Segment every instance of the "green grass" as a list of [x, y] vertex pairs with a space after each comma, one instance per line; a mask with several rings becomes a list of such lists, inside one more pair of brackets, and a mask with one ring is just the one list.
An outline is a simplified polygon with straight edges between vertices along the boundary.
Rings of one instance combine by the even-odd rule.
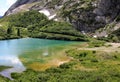
[[[12, 77], [16, 79], [14, 80], [18, 82], [20, 81], [24, 82], [25, 81], [35, 82], [39, 81], [46, 82], [78, 82], [110, 82], [119, 82], [120, 78], [120, 68], [119, 63], [120, 65], [120, 60], [113, 59], [115, 58], [113, 57], [112, 59], [106, 58], [103, 57], [101, 61], [100, 59], [101, 59], [99, 55], [98, 57], [99, 52], [100, 54], [101, 52], [85, 50], [80, 51], [75, 49], [70, 49], [72, 50], [68, 50], [67, 53], [68, 55], [74, 58], [73, 60], [68, 63], [63, 64], [58, 67], [54, 67], [50, 68], [45, 71], [39, 71], [41, 72], [30, 70], [28, 70], [21, 74], [12, 74]], [[115, 53], [111, 53], [113, 54], [109, 54], [109, 56], [110, 56]], [[119, 54], [120, 53], [116, 54], [119, 55]], [[86, 52], [86, 56], [85, 54]]]
[[0, 71], [2, 71], [8, 68], [12, 68], [11, 67], [5, 66], [0, 66]]
[[87, 36], [84, 35], [77, 30], [69, 23], [64, 21], [65, 22], [57, 22], [52, 20], [48, 20], [48, 19], [44, 14], [40, 14], [39, 12], [33, 10], [33, 11], [22, 12], [17, 14], [4, 17], [1, 19], [0, 20], [0, 25], [3, 25], [1, 26], [0, 27], [0, 39], [4, 39], [19, 38], [29, 37], [36, 38], [42, 38], [51, 39], [64, 40], [68, 40], [83, 41], [87, 41], [89, 40]]
[[106, 41], [95, 40], [91, 40], [89, 43], [89, 47], [92, 47], [90, 48], [95, 47], [99, 47], [104, 46], [105, 42]]
[[[12, 76], [14, 79], [15, 80], [9, 82], [119, 82], [120, 80], [120, 52], [115, 52], [114, 50], [110, 52], [95, 50], [91, 50], [94, 48], [88, 48], [89, 45], [86, 43], [73, 43], [75, 44], [60, 46], [56, 46], [49, 49], [50, 55], [43, 57], [43, 55], [38, 55], [41, 54], [45, 51], [43, 50], [31, 52], [27, 52], [20, 57], [20, 58], [24, 60], [23, 62], [27, 67], [28, 68], [25, 72], [21, 73], [13, 73]], [[49, 64], [50, 63], [49, 62], [53, 64], [58, 62], [55, 61], [53, 62], [50, 61], [55, 59], [57, 59], [56, 58], [60, 60], [66, 60], [66, 58], [64, 57], [70, 58], [70, 61], [61, 65], [56, 67], [56, 66]], [[34, 68], [38, 68], [41, 69], [42, 67], [42, 71]], [[111, 46], [107, 47], [109, 49], [114, 46]], [[26, 59], [33, 59], [31, 60], [30, 61]], [[47, 69], [45, 70], [43, 72], [43, 69]], [[3, 80], [6, 81], [8, 80]], [[100, 48], [102, 48], [101, 46]], [[118, 49], [117, 47], [116, 49]], [[48, 64], [46, 64], [47, 62]], [[88, 49], [90, 50], [87, 50]]]

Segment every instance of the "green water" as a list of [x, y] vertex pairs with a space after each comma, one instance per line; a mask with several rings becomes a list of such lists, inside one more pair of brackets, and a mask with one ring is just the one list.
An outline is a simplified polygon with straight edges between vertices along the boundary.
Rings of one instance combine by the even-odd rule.
[[[45, 49], [47, 49], [51, 47], [52, 49], [54, 46], [58, 46], [61, 45], [59, 46], [63, 45], [62, 46], [73, 43], [69, 41], [52, 40], [42, 39], [28, 38], [24, 38], [22, 39], [6, 40], [0, 41], [0, 66], [11, 66], [14, 68], [7, 69], [1, 72], [0, 73], [2, 75], [10, 78], [10, 73], [15, 72], [21, 72], [25, 70], [26, 69], [24, 65], [22, 63], [18, 57], [19, 56], [22, 54], [26, 53], [27, 52], [32, 52], [42, 49], [46, 51]], [[47, 55], [46, 53], [45, 55]]]

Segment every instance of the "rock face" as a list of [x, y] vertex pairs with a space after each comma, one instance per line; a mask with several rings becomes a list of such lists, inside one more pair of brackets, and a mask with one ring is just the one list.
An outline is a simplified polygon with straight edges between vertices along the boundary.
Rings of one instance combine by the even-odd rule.
[[13, 4], [8, 10], [5, 14], [5, 16], [8, 15], [16, 13], [18, 13], [14, 11], [15, 9], [23, 5], [32, 3], [40, 1], [41, 0], [17, 0], [16, 3]]
[[105, 20], [108, 24], [108, 22], [112, 22], [120, 13], [120, 0], [99, 0], [99, 2], [98, 6], [94, 11], [99, 17], [100, 18], [104, 18], [105, 19], [104, 22]]
[[51, 9], [51, 12], [54, 12], [54, 8], [55, 10], [58, 9], [58, 6], [56, 6], [58, 1], [59, 7], [61, 5], [59, 3], [64, 2], [69, 0], [17, 0], [16, 3], [13, 4], [8, 10], [5, 14], [5, 16], [12, 14], [13, 14], [24, 11], [33, 10], [38, 10], [39, 11], [43, 9]]
[[17, 12], [22, 12], [32, 10], [36, 10], [40, 12], [45, 14], [49, 19], [53, 19], [57, 21], [67, 21], [73, 24], [76, 28], [84, 33], [85, 32], [94, 32], [94, 31], [99, 29], [99, 28], [103, 27], [107, 24], [112, 22], [113, 21], [119, 16], [120, 12], [120, 0], [17, 0], [17, 2], [11, 6], [5, 14], [5, 16], [12, 14], [19, 13]]

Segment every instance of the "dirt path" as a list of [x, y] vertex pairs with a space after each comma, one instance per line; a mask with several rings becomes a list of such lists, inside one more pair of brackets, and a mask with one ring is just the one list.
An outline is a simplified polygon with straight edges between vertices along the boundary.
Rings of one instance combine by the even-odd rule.
[[94, 50], [99, 51], [112, 52], [116, 52], [114, 51], [120, 52], [120, 43], [106, 43], [105, 46], [101, 47], [88, 48], [78, 48], [78, 50]]

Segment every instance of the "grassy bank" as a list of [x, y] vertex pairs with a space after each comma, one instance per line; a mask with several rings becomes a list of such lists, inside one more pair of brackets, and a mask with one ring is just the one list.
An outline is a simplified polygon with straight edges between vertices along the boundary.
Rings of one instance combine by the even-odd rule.
[[[105, 43], [104, 46], [89, 47], [93, 44], [91, 43], [77, 43], [73, 44], [64, 46], [57, 46], [54, 48], [50, 48], [50, 54], [48, 55], [40, 55], [36, 53], [40, 53], [40, 54], [44, 52], [44, 50], [42, 51], [43, 50], [33, 53], [35, 52], [28, 52], [22, 56], [21, 57], [22, 62], [23, 60], [24, 65], [26, 65], [28, 69], [24, 72], [20, 74], [13, 73], [12, 76], [15, 80], [11, 82], [14, 82], [55, 82], [96, 82], [119, 82], [120, 78], [120, 48], [120, 44], [110, 43]], [[57, 60], [60, 60], [61, 64], [57, 64], [60, 62]], [[66, 62], [63, 62], [67, 60], [70, 60]], [[52, 62], [51, 62], [52, 60], [56, 60]], [[53, 52], [55, 53], [52, 53]], [[33, 62], [34, 61], [36, 62]]]
[[12, 68], [11, 67], [5, 66], [0, 66], [0, 72], [8, 68]]

